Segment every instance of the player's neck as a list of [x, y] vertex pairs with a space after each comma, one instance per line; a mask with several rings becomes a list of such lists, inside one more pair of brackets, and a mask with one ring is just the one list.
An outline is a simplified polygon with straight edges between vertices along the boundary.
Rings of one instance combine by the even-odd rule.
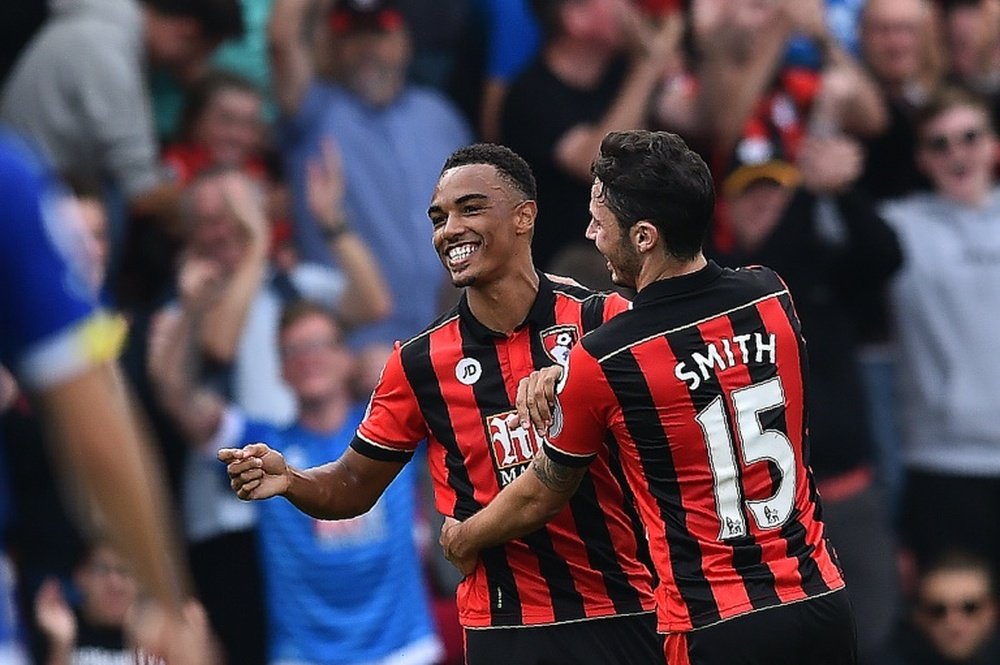
[[512, 271], [503, 277], [487, 284], [471, 286], [467, 288], [467, 297], [470, 310], [479, 322], [492, 330], [508, 334], [524, 321], [534, 302], [539, 288], [539, 280], [533, 265], [529, 265], [519, 271]]
[[651, 258], [644, 263], [636, 280], [636, 290], [639, 291], [656, 281], [677, 277], [698, 271], [707, 265], [707, 261], [700, 251], [697, 256], [689, 260], [681, 261], [664, 255], [656, 258], [655, 260]]

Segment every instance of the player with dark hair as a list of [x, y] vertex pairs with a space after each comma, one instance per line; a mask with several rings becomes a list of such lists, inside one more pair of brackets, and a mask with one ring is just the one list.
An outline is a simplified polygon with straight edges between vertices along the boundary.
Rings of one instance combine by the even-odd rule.
[[[142, 460], [150, 453], [131, 409], [130, 399], [114, 359], [124, 335], [123, 323], [96, 309], [96, 288], [88, 279], [91, 270], [82, 221], [77, 220], [69, 195], [37, 157], [23, 143], [4, 132], [0, 134], [0, 230], [3, 236], [0, 254], [0, 363], [11, 369], [21, 386], [37, 400], [57, 445], [53, 458], [63, 463], [86, 495], [73, 497], [97, 509], [113, 539], [134, 566], [136, 575], [165, 614], [149, 648], [166, 655], [171, 664], [211, 663], [207, 626], [195, 607], [186, 605], [184, 580], [165, 500], [164, 483]], [[0, 611], [0, 664], [17, 665], [23, 662], [14, 624], [4, 611]], [[0, 602], [10, 600], [6, 582], [0, 578]]]
[[519, 388], [518, 419], [546, 436], [532, 466], [482, 511], [460, 525], [446, 525], [441, 537], [446, 554], [464, 573], [478, 566], [476, 553], [536, 529], [573, 498], [586, 467], [613, 442], [618, 449], [628, 484], [637, 500], [660, 584], [657, 590], [659, 632], [666, 633], [665, 654], [670, 665], [728, 663], [846, 664], [855, 662], [854, 626], [842, 576], [826, 540], [809, 460], [804, 402], [806, 357], [796, 314], [785, 284], [769, 268], [724, 269], [704, 258], [700, 247], [713, 211], [714, 193], [707, 166], [674, 134], [636, 130], [608, 134], [595, 161], [588, 236], [607, 259], [615, 283], [638, 289], [633, 308], [582, 339], [571, 351], [566, 370], [535, 373]]
[[[528, 468], [542, 441], [524, 426], [512, 426], [518, 382], [536, 369], [556, 365], [566, 354], [561, 350], [629, 306], [620, 296], [596, 293], [537, 272], [531, 257], [531, 240], [537, 211], [534, 179], [525, 161], [505, 147], [482, 144], [458, 150], [446, 161], [429, 208], [434, 245], [455, 286], [466, 287], [459, 304], [416, 337], [395, 346], [350, 449], [336, 462], [303, 471], [288, 467], [281, 456], [263, 444], [221, 452], [238, 496], [251, 500], [283, 495], [304, 512], [325, 519], [349, 518], [367, 511], [413, 454], [418, 442], [426, 438], [437, 509], [446, 516], [467, 520]], [[617, 446], [612, 445], [598, 453], [568, 507], [554, 512], [552, 521], [512, 542], [482, 551], [481, 563], [462, 580], [457, 596], [461, 623], [465, 628], [467, 660], [471, 665], [510, 664], [663, 663], [655, 630], [650, 579], [631, 493], [625, 489]]]

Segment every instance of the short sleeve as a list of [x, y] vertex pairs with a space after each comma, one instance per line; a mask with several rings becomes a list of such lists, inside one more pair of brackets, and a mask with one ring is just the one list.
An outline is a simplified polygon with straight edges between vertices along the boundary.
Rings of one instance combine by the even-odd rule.
[[75, 209], [66, 193], [32, 153], [7, 137], [0, 137], [0, 227], [4, 240], [0, 244], [0, 314], [0, 360], [10, 366], [19, 380], [34, 388], [45, 388], [66, 380], [93, 365], [116, 356], [124, 339], [125, 329], [122, 321], [101, 312], [96, 308], [96, 290], [88, 280], [89, 256], [83, 251], [78, 220], [72, 219]]
[[612, 293], [605, 299], [603, 321], [606, 322], [621, 313], [631, 308], [631, 301], [616, 293]]
[[546, 455], [561, 465], [572, 467], [586, 466], [596, 457], [601, 448], [609, 422], [608, 415], [613, 405], [608, 399], [609, 392], [599, 364], [585, 349], [582, 344], [577, 344], [572, 350], [558, 390], [556, 409], [547, 440], [542, 443]]
[[406, 377], [402, 362], [401, 345], [397, 343], [384, 368], [379, 381], [374, 391], [364, 417], [350, 446], [364, 456], [381, 461], [409, 461], [421, 440], [427, 437], [427, 428], [414, 392]]

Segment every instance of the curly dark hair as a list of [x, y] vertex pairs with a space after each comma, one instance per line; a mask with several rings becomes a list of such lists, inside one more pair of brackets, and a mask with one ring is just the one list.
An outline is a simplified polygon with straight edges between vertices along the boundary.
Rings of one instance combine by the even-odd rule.
[[477, 143], [458, 149], [449, 156], [441, 170], [441, 174], [450, 169], [462, 166], [477, 164], [485, 164], [493, 166], [502, 178], [514, 187], [527, 199], [533, 200], [537, 198], [537, 188], [535, 178], [529, 165], [521, 156], [505, 146], [488, 143]]
[[677, 259], [686, 260], [693, 258], [700, 252], [713, 215], [715, 200], [713, 181], [708, 168], [700, 156], [689, 148], [679, 136], [663, 131], [632, 130], [610, 133], [603, 139], [597, 159], [592, 163], [591, 172], [601, 183], [600, 198], [616, 217], [623, 230], [627, 230], [640, 220], [647, 220], [656, 226], [663, 238], [666, 252]]

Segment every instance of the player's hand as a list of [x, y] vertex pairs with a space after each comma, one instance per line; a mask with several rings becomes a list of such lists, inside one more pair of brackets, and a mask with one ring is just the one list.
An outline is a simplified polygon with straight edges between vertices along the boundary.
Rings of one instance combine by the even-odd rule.
[[439, 541], [446, 559], [464, 576], [470, 575], [474, 570], [478, 562], [478, 552], [464, 552], [461, 546], [461, 522], [447, 515], [442, 526]]
[[526, 426], [530, 423], [539, 435], [546, 436], [552, 421], [552, 414], [556, 397], [556, 386], [562, 375], [563, 370], [560, 365], [554, 365], [533, 372], [519, 382], [516, 399], [517, 416], [509, 423], [513, 428], [519, 425]]
[[290, 471], [283, 456], [263, 443], [254, 443], [240, 448], [226, 448], [218, 451], [218, 459], [226, 464], [232, 488], [241, 500], [260, 500], [283, 494], [287, 491], [290, 483]]
[[221, 661], [214, 643], [206, 613], [199, 603], [189, 600], [180, 610], [167, 612], [158, 603], [140, 601], [132, 607], [126, 620], [126, 633], [141, 655], [139, 662], [161, 665], [219, 665]]

